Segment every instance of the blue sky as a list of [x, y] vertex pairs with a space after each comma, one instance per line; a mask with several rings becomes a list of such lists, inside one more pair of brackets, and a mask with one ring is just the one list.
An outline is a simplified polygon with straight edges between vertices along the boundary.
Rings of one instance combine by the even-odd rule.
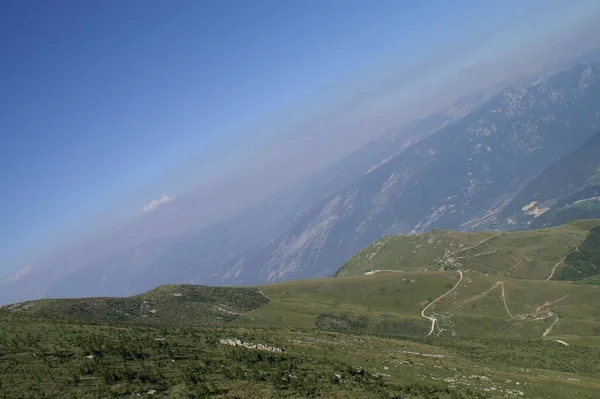
[[[143, 205], [164, 194], [178, 195], [206, 176], [200, 171], [170, 180], [171, 186], [148, 187], [193, 157], [207, 157], [222, 143], [233, 142], [241, 148], [261, 139], [260, 126], [278, 115], [294, 115], [296, 104], [303, 104], [303, 112], [316, 111], [336, 100], [321, 90], [374, 65], [406, 66], [458, 44], [489, 33], [519, 15], [527, 15], [549, 1], [450, 1], [266, 0], [122, 1], [9, 0], [0, 2], [0, 170], [0, 271], [14, 269], [20, 260], [86, 226], [86, 222], [113, 208], [122, 220], [136, 215]], [[251, 135], [244, 127], [253, 126]]]

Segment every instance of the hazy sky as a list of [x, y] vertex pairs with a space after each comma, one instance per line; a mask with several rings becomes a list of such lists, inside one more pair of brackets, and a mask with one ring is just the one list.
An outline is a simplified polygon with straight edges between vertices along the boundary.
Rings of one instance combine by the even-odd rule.
[[[161, 1], [152, 0], [78, 1], [7, 0], [0, 2], [0, 216], [0, 273], [12, 273], [37, 257], [42, 250], [92, 236], [103, 227], [126, 226], [154, 216], [161, 207], [176, 204], [182, 197], [195, 198], [197, 220], [211, 220], [259, 196], [322, 166], [411, 117], [424, 115], [462, 93], [525, 67], [529, 61], [549, 61], [554, 50], [559, 55], [592, 47], [593, 31], [600, 6], [598, 1], [503, 0], [411, 1], [389, 0], [219, 0]], [[164, 231], [183, 229], [189, 208]], [[259, 189], [233, 202], [239, 186], [250, 191], [253, 185]], [[579, 48], [566, 40], [580, 32]], [[229, 198], [229, 204], [219, 198], [220, 191]], [[473, 65], [466, 77], [462, 68]]]

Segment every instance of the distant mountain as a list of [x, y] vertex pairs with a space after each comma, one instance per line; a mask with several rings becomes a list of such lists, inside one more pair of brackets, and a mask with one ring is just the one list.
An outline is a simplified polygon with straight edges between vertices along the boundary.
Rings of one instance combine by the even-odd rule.
[[481, 220], [501, 210], [526, 184], [550, 165], [579, 147], [598, 130], [600, 117], [600, 64], [580, 65], [526, 88], [508, 88], [477, 109], [456, 122], [421, 140], [402, 153], [312, 207], [293, 227], [269, 241], [263, 249], [240, 260], [235, 267], [215, 274], [213, 282], [224, 284], [281, 280], [332, 275], [339, 266], [355, 252], [384, 235], [415, 233], [435, 228], [456, 229], [476, 229]]
[[[242, 212], [239, 216], [196, 233], [158, 239], [95, 262], [53, 285], [46, 294], [52, 296], [122, 295], [141, 292], [163, 283], [244, 284], [283, 280], [291, 278], [329, 276], [356, 251], [383, 235], [417, 232], [436, 227], [477, 229], [479, 218], [500, 209], [530, 180], [550, 164], [574, 149], [590, 136], [593, 128], [598, 125], [597, 64], [589, 68], [581, 66], [525, 88], [539, 76], [520, 77], [464, 98], [431, 116], [391, 130], [337, 163], [305, 181]], [[572, 139], [566, 139], [563, 132], [572, 131]]]
[[515, 76], [500, 83], [461, 98], [448, 106], [443, 108], [429, 116], [418, 120], [412, 121], [401, 127], [390, 129], [381, 136], [361, 147], [343, 159], [317, 173], [307, 182], [308, 186], [297, 200], [296, 210], [298, 214], [327, 196], [343, 188], [370, 171], [387, 162], [420, 140], [455, 122], [476, 109], [506, 89], [520, 87], [528, 87], [541, 79], [546, 79], [561, 72], [572, 68], [578, 65], [585, 65], [600, 62], [600, 50], [589, 52], [568, 60], [544, 66], [540, 71]]
[[194, 233], [158, 238], [145, 242], [130, 249], [96, 261], [52, 285], [46, 295], [53, 297], [67, 297], [117, 295], [124, 295], [142, 292], [163, 283], [215, 283], [214, 274], [227, 280], [235, 278], [238, 268], [242, 266], [249, 253], [253, 254], [260, 251], [269, 238], [287, 230], [318, 202], [393, 158], [421, 139], [458, 120], [467, 113], [476, 108], [509, 84], [507, 82], [464, 97], [428, 117], [408, 123], [402, 127], [388, 130], [385, 134], [360, 148], [348, 156], [299, 183], [265, 199], [243, 211], [237, 216]]
[[307, 187], [297, 201], [296, 212], [300, 214], [314, 204], [337, 191], [390, 160], [423, 138], [455, 122], [484, 103], [502, 90], [515, 83], [510, 80], [464, 97], [425, 118], [412, 121], [399, 128], [390, 129], [381, 136], [361, 147], [346, 157], [312, 176]]
[[569, 220], [595, 218], [600, 217], [600, 133], [597, 133], [576, 150], [547, 168], [535, 178], [500, 212], [491, 224], [494, 228], [513, 229], [537, 228], [560, 225]]
[[290, 200], [296, 195], [291, 188], [261, 201], [238, 215], [228, 220], [211, 226], [200, 231], [152, 239], [129, 249], [95, 261], [66, 277], [52, 284], [45, 294], [51, 297], [103, 296], [110, 295], [118, 296], [138, 293], [164, 283], [181, 282], [197, 283], [202, 281], [197, 276], [210, 275], [214, 269], [235, 266], [239, 254], [264, 241], [274, 234], [291, 226], [294, 221], [290, 210], [295, 203]]

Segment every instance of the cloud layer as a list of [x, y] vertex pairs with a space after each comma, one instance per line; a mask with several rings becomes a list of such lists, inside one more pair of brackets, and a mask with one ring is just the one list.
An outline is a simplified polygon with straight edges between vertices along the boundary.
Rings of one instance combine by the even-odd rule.
[[18, 281], [23, 279], [29, 276], [32, 271], [32, 266], [28, 265], [29, 266], [26, 266], [17, 272], [10, 280], [14, 281]]
[[154, 210], [160, 206], [173, 201], [176, 199], [172, 196], [164, 195], [157, 199], [153, 200], [142, 208], [144, 212], [149, 212]]

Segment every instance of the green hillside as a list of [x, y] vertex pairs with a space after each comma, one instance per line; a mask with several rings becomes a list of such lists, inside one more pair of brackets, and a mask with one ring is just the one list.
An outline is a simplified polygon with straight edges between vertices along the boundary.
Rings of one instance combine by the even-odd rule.
[[[32, 318], [16, 313], [0, 313], [0, 398], [121, 398], [128, 397], [163, 398], [321, 398], [501, 398], [505, 397], [596, 398], [600, 390], [597, 362], [600, 350], [587, 346], [565, 346], [551, 342], [535, 341], [515, 342], [501, 339], [472, 341], [442, 340], [431, 341], [401, 339], [323, 331], [310, 329], [233, 327], [229, 326], [185, 328], [174, 326], [168, 328], [98, 325]], [[219, 342], [227, 337], [282, 348], [280, 353], [224, 345]]]
[[[114, 298], [59, 299], [34, 301], [3, 307], [4, 311], [46, 318], [125, 325], [172, 326], [222, 325], [317, 328], [346, 332], [372, 333], [379, 335], [424, 337], [429, 331], [431, 320], [422, 316], [421, 310], [455, 285], [460, 279], [457, 271], [435, 272], [400, 272], [384, 271], [367, 276], [296, 281], [253, 288], [225, 288], [185, 286], [165, 286], [136, 297]], [[436, 326], [436, 336], [457, 337], [493, 337], [506, 327], [505, 337], [520, 338], [541, 338], [543, 333], [557, 319], [548, 315], [536, 315], [536, 309], [560, 299], [550, 310], [565, 319], [553, 327], [553, 334], [592, 336], [598, 333], [600, 322], [596, 318], [600, 311], [600, 306], [595, 299], [600, 294], [599, 287], [593, 284], [502, 278], [468, 270], [455, 290], [430, 307], [427, 313], [436, 312], [442, 314]], [[447, 317], [451, 317], [455, 328], [442, 330]], [[339, 328], [329, 328], [327, 324], [336, 324]], [[532, 316], [522, 318], [518, 315]]]
[[[600, 287], [592, 284], [500, 278], [473, 272], [444, 272], [379, 272], [372, 275], [292, 282], [253, 288], [214, 288], [187, 286], [164, 286], [137, 297], [114, 299], [61, 299], [29, 302], [0, 309], [0, 397], [74, 397], [83, 398], [144, 396], [177, 398], [316, 397], [349, 398], [498, 398], [502, 397], [595, 398], [600, 394], [600, 373], [596, 367], [600, 351], [600, 306], [597, 302]], [[133, 312], [119, 315], [118, 321], [111, 316], [115, 308], [137, 309], [146, 300], [157, 309], [153, 323]], [[217, 319], [212, 313], [215, 307], [237, 310], [237, 317]], [[234, 338], [248, 346], [229, 346]], [[93, 317], [81, 310], [99, 308]]]
[[[459, 277], [458, 272], [381, 272], [368, 276], [352, 277], [335, 279], [298, 281], [261, 287], [264, 294], [271, 298], [271, 302], [240, 317], [232, 323], [239, 325], [263, 325], [295, 327], [317, 327], [327, 329], [327, 323], [336, 325], [335, 331], [368, 333], [392, 336], [426, 336], [432, 323], [421, 315], [423, 308], [455, 285]], [[557, 317], [542, 312], [547, 310], [557, 314], [561, 321], [553, 327], [551, 334], [593, 336], [600, 332], [600, 305], [596, 300], [600, 292], [598, 287], [593, 285], [574, 285], [568, 282], [538, 281], [518, 279], [504, 279], [475, 272], [466, 272], [460, 285], [450, 294], [428, 309], [427, 315], [433, 312], [442, 314], [435, 330], [436, 336], [455, 337], [497, 337], [500, 331], [503, 336], [514, 338], [541, 338], [545, 330], [553, 324]], [[453, 329], [445, 326], [448, 316], [452, 319]], [[562, 299], [548, 309], [543, 305]]]
[[421, 235], [385, 237], [359, 252], [338, 270], [336, 277], [357, 275], [361, 275], [370, 270], [392, 270], [396, 271], [433, 270], [472, 270], [504, 277], [531, 279], [540, 279], [555, 278], [556, 274], [563, 266], [563, 261], [567, 255], [580, 245], [586, 238], [590, 229], [600, 225], [600, 220], [584, 220], [570, 223], [559, 227], [528, 231], [504, 232], [466, 233], [452, 231], [435, 230]]
[[191, 285], [165, 285], [140, 295], [124, 298], [49, 299], [25, 302], [3, 307], [5, 310], [20, 311], [42, 317], [51, 317], [70, 318], [90, 322], [154, 325], [214, 325], [230, 322], [245, 312], [259, 307], [269, 302], [257, 289], [245, 288], [210, 287]]
[[[357, 254], [338, 273], [336, 278], [294, 281], [257, 287], [211, 287], [188, 285], [168, 285], [128, 298], [56, 299], [24, 302], [0, 308], [0, 398], [120, 398], [133, 396], [175, 398], [394, 398], [596, 398], [600, 396], [600, 302], [600, 285], [595, 274], [599, 221], [591, 220], [538, 231], [499, 233], [464, 233], [436, 231], [423, 235], [385, 238]], [[578, 281], [555, 281], [574, 274]]]

